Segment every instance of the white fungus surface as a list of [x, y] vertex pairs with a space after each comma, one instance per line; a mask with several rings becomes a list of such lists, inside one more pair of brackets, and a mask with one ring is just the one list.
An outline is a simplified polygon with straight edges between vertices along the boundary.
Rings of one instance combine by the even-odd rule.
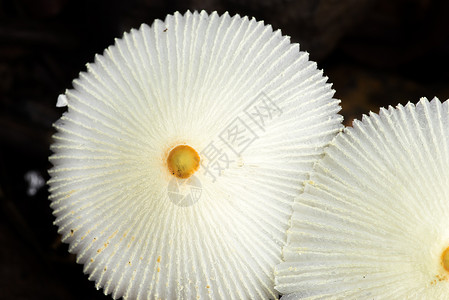
[[399, 105], [395, 108], [381, 109], [379, 114], [371, 113], [337, 136], [326, 150], [324, 158], [317, 163], [302, 195], [296, 199], [287, 245], [284, 249], [285, 261], [276, 267], [276, 288], [285, 295], [283, 299], [449, 299], [449, 270], [445, 269], [442, 256], [449, 245], [449, 101], [442, 103], [436, 98], [431, 101], [423, 98], [418, 104]]
[[[249, 298], [253, 299], [276, 298], [273, 269], [281, 260], [294, 199], [302, 190], [301, 184], [326, 145], [342, 127], [339, 102], [332, 98], [334, 92], [314, 63], [287, 37], [260, 22], [246, 17], [188, 12], [184, 16], [178, 13], [126, 34], [88, 65], [61, 99], [67, 102], [68, 110], [55, 125], [50, 186], [51, 203], [62, 240], [70, 244], [69, 251], [76, 254], [78, 263], [84, 264], [84, 270], [100, 289], [114, 298], [143, 299]], [[185, 180], [177, 179], [167, 170], [167, 151], [180, 144], [190, 145], [201, 156], [201, 165], [193, 176]]]

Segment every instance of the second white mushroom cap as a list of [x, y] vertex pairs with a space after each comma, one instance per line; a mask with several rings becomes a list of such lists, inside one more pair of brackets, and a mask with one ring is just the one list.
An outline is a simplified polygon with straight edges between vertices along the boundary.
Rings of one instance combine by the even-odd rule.
[[326, 150], [324, 158], [317, 163], [302, 195], [297, 198], [284, 252], [285, 261], [276, 267], [276, 288], [285, 295], [282, 299], [447, 299], [449, 295], [449, 101], [442, 103], [436, 98], [430, 102], [424, 98], [416, 106], [410, 103], [405, 106], [400, 105], [395, 108], [381, 109], [379, 114], [371, 113], [337, 136]]

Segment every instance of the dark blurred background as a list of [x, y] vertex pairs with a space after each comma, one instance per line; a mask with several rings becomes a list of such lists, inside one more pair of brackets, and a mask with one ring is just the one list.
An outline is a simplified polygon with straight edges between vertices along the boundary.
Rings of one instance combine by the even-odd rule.
[[423, 96], [430, 98], [436, 96], [443, 100], [449, 98], [449, 0], [303, 0], [299, 1], [265, 0], [154, 1], [148, 0], [121, 1], [57, 0], [0, 0], [0, 299], [107, 299], [82, 272], [82, 266], [76, 264], [74, 256], [67, 253], [67, 245], [62, 244], [54, 226], [46, 186], [49, 150], [54, 123], [65, 109], [55, 107], [57, 96], [71, 86], [71, 82], [92, 58], [126, 31], [144, 22], [151, 24], [155, 18], [164, 19], [165, 15], [176, 11], [201, 10], [236, 13], [252, 16], [271, 24], [300, 44], [325, 72], [341, 100], [346, 125], [370, 110], [378, 112], [379, 107], [417, 101]]

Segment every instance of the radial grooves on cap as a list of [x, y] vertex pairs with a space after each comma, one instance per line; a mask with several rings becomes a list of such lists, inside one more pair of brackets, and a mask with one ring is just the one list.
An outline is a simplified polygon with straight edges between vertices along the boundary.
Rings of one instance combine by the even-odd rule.
[[[57, 130], [53, 149], [50, 189], [55, 221], [63, 238], [96, 285], [115, 298], [143, 299], [150, 298], [174, 299], [209, 298], [235, 299], [246, 298], [256, 299], [277, 298], [279, 293], [274, 289], [273, 267], [281, 261], [281, 252], [289, 222], [293, 200], [301, 191], [301, 186], [316, 159], [322, 155], [322, 149], [342, 127], [339, 102], [332, 98], [334, 92], [321, 71], [285, 36], [260, 22], [246, 17], [189, 12], [184, 15], [178, 13], [127, 34], [95, 59], [73, 83], [74, 89], [67, 91], [68, 111], [55, 125]], [[201, 199], [192, 206], [181, 208], [170, 201], [167, 192], [168, 180], [162, 174], [163, 152], [175, 142], [190, 143], [200, 153], [212, 140], [225, 147], [218, 137], [237, 116], [249, 124], [259, 137], [238, 156], [228, 149], [234, 161], [215, 182], [197, 171], [202, 187]], [[278, 106], [282, 113], [264, 128], [257, 127], [244, 112], [261, 92]]]
[[421, 299], [438, 299], [449, 293], [449, 281], [435, 279], [442, 278], [440, 265], [441, 243], [449, 240], [448, 173], [448, 133], [449, 119], [448, 102], [441, 103], [437, 98], [431, 101], [423, 98], [416, 106], [410, 103], [405, 106], [399, 105], [395, 108], [381, 109], [379, 114], [371, 113], [337, 136], [326, 150], [324, 158], [317, 163], [303, 193], [297, 198], [284, 252], [285, 261], [276, 267], [276, 289], [285, 294], [286, 299], [306, 298], [314, 299], [330, 297], [338, 298]]

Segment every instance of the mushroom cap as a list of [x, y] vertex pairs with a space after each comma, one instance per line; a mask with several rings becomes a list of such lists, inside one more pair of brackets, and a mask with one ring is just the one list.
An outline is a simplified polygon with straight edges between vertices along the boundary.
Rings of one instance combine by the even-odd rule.
[[284, 251], [284, 262], [275, 267], [276, 290], [287, 295], [281, 299], [320, 299], [324, 298], [347, 299], [446, 299], [449, 294], [448, 252], [444, 252], [449, 246], [449, 101], [442, 103], [436, 98], [431, 101], [422, 98], [418, 104], [399, 105], [395, 108], [381, 109], [379, 114], [371, 113], [360, 121], [355, 121], [352, 128], [347, 128], [333, 140], [325, 151], [324, 157], [315, 166], [309, 181], [305, 184], [304, 193], [297, 198], [293, 206], [294, 211]]
[[[55, 125], [50, 186], [50, 198], [59, 232], [91, 280], [113, 297], [179, 299], [206, 298], [276, 298], [273, 269], [279, 263], [294, 199], [301, 191], [301, 181], [306, 179], [316, 159], [322, 155], [323, 148], [342, 127], [339, 102], [332, 98], [334, 93], [323, 74], [297, 44], [291, 44], [289, 38], [258, 21], [246, 17], [212, 14], [202, 12], [168, 15], [165, 21], [155, 21], [151, 27], [144, 25], [119, 39], [82, 72], [62, 98], [68, 105], [68, 110]], [[185, 176], [175, 177], [167, 165], [167, 155], [181, 144], [190, 149], [173, 162], [189, 169]], [[199, 170], [190, 160], [196, 157], [197, 152], [200, 158]]]

